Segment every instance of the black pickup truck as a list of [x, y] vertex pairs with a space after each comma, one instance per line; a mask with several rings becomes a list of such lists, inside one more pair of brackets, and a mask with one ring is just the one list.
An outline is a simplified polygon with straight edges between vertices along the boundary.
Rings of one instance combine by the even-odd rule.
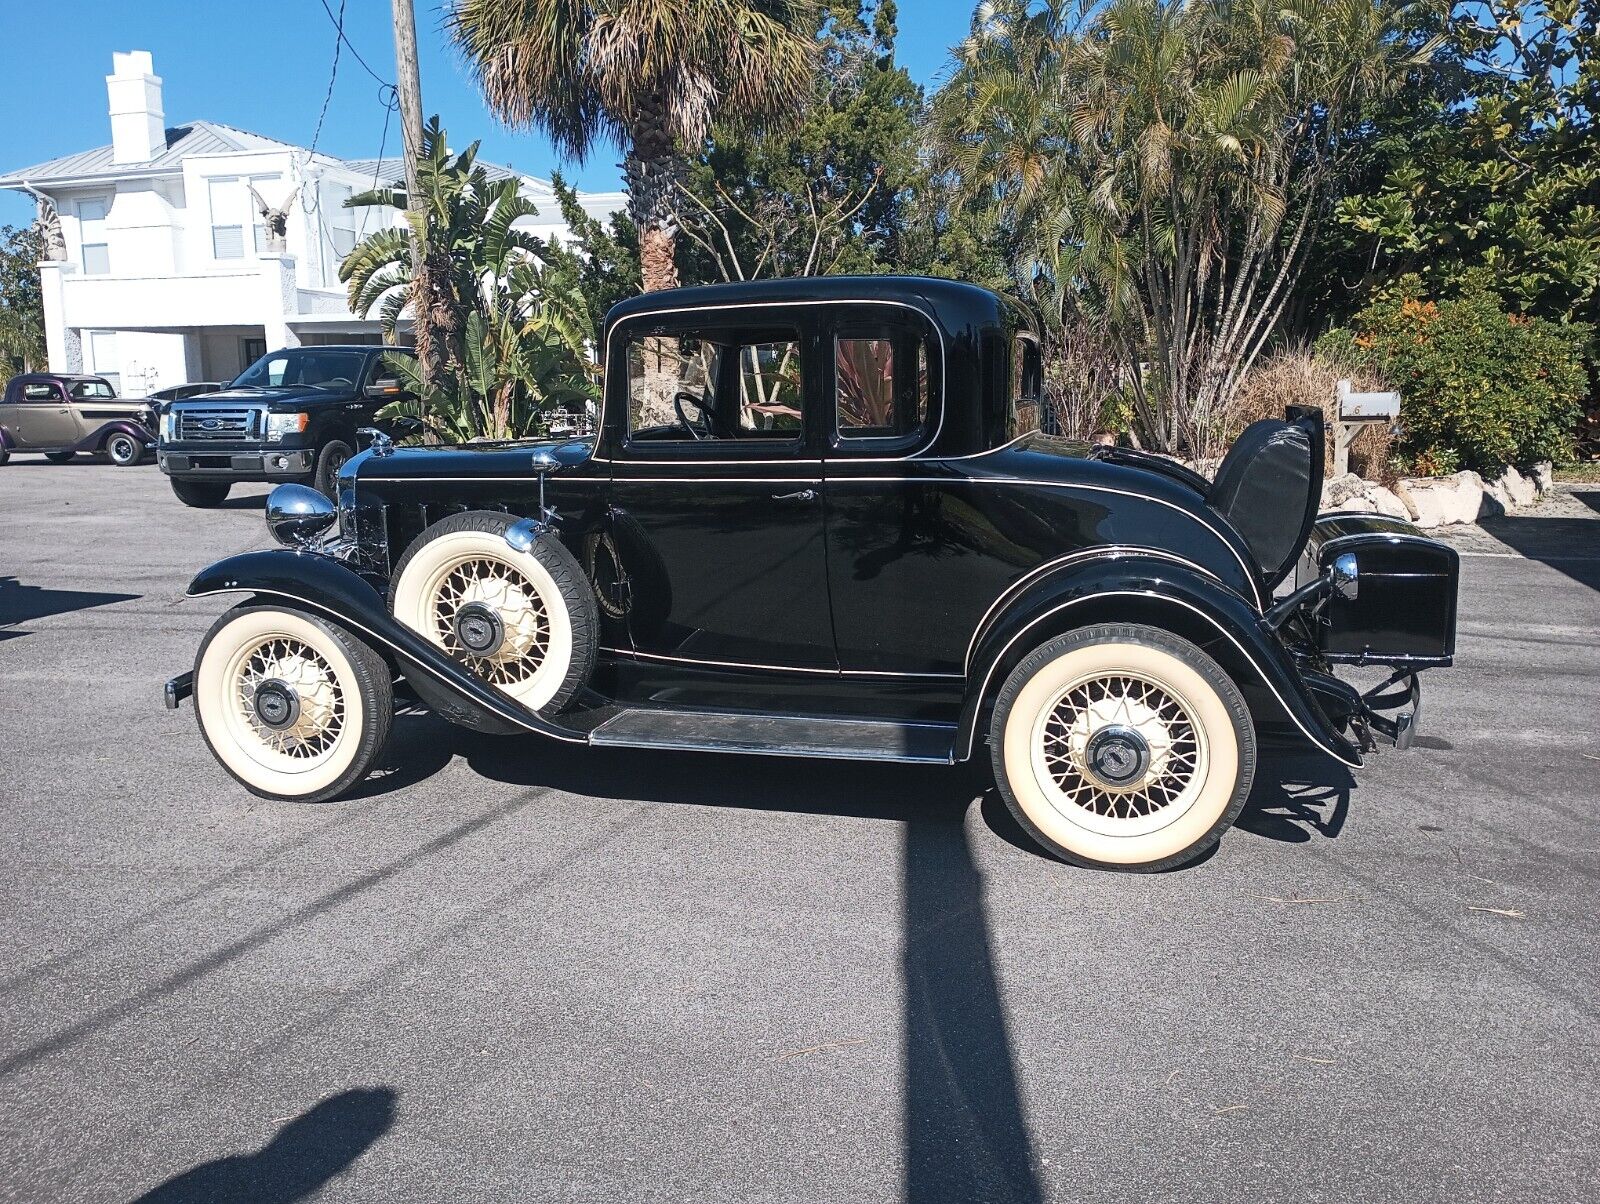
[[161, 411], [157, 458], [177, 497], [190, 507], [220, 506], [235, 482], [297, 482], [309, 484], [332, 497], [339, 468], [356, 451], [360, 427], [375, 425], [374, 412], [388, 403], [408, 397], [384, 354], [410, 354], [401, 348], [368, 346], [316, 346], [274, 351], [263, 357], [221, 391], [166, 404]]

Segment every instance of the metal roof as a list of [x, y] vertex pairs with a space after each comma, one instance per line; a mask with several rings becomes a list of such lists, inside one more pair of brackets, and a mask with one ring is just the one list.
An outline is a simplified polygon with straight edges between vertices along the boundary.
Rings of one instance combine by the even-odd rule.
[[[380, 160], [375, 158], [358, 158], [341, 160], [344, 166], [362, 175], [375, 176], [380, 185], [404, 185], [404, 161], [401, 157], [387, 156]], [[491, 181], [496, 182], [510, 178], [531, 181], [535, 188], [550, 192], [550, 187], [546, 182], [533, 177], [526, 177], [511, 168], [487, 162], [481, 159], [476, 161], [476, 165], [483, 168]]]
[[25, 183], [38, 187], [52, 182], [90, 178], [135, 178], [140, 176], [178, 173], [184, 158], [195, 155], [282, 149], [290, 144], [217, 123], [198, 121], [167, 128], [165, 132], [167, 145], [165, 150], [147, 162], [115, 164], [111, 145], [60, 157], [0, 176], [0, 187], [13, 187]]

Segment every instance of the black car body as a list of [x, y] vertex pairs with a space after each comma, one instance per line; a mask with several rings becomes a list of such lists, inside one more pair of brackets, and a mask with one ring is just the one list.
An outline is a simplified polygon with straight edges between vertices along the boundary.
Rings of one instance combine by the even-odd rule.
[[63, 462], [80, 453], [104, 454], [120, 467], [139, 463], [156, 441], [155, 404], [145, 399], [120, 399], [107, 379], [89, 374], [27, 373], [10, 378], [0, 396], [0, 464], [14, 452], [41, 453], [54, 462]]
[[171, 401], [162, 408], [158, 461], [180, 499], [193, 506], [219, 505], [235, 482], [305, 482], [331, 493], [338, 470], [359, 444], [357, 430], [373, 423], [376, 410], [404, 396], [384, 355], [404, 353], [398, 348], [327, 345], [280, 350], [265, 355], [225, 388]]
[[[449, 720], [476, 729], [600, 745], [955, 763], [990, 743], [1003, 794], [1040, 841], [1070, 860], [1139, 869], [1177, 864], [1215, 841], [1244, 803], [1259, 730], [1285, 732], [1353, 768], [1378, 735], [1408, 744], [1417, 708], [1416, 670], [1453, 658], [1455, 553], [1381, 516], [1316, 517], [1323, 451], [1320, 414], [1253, 425], [1211, 483], [1162, 458], [1041, 435], [1038, 343], [1021, 316], [989, 291], [942, 280], [831, 277], [655, 293], [617, 306], [606, 320], [604, 398], [596, 437], [557, 444], [373, 450], [351, 459], [338, 478], [338, 537], [314, 538], [333, 519], [305, 497], [273, 495], [268, 524], [298, 550], [248, 553], [202, 571], [190, 593], [246, 592], [254, 602], [221, 621], [190, 674], [168, 683], [172, 703], [195, 689], [207, 739], [247, 787], [275, 797], [324, 797], [349, 782], [256, 773], [257, 760], [221, 746], [219, 707], [276, 748], [308, 749], [302, 730], [261, 727], [261, 715], [288, 713], [271, 658], [222, 687], [212, 644], [290, 613], [306, 649], [334, 630], [365, 652], [326, 651], [318, 691], [370, 652], [373, 679], [393, 677]], [[1391, 681], [1365, 696], [1332, 675], [1343, 660], [1392, 665]], [[1052, 817], [1055, 793], [1088, 824], [1083, 841]], [[536, 653], [544, 659], [531, 679], [507, 669]], [[1030, 764], [1043, 784], [1018, 801]], [[566, 675], [527, 689], [552, 662]]]

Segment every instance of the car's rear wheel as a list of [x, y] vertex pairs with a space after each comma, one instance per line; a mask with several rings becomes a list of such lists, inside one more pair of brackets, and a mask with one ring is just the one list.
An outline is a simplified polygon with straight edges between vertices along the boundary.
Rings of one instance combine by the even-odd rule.
[[4, 465], [9, 461], [10, 455], [10, 449], [3, 440], [0, 440], [0, 465]]
[[531, 709], [555, 711], [567, 704], [589, 680], [597, 655], [598, 614], [594, 593], [575, 557], [551, 534], [541, 535], [525, 553], [514, 548], [504, 538], [517, 518], [498, 512], [469, 512], [445, 518], [426, 529], [398, 562], [391, 587], [390, 606], [396, 618], [429, 639], [485, 680]]
[[221, 505], [228, 495], [232, 485], [228, 482], [188, 481], [170, 477], [171, 488], [178, 499], [186, 505], [197, 508], [214, 508]]
[[113, 465], [120, 467], [136, 466], [143, 457], [144, 447], [141, 441], [126, 433], [118, 431], [111, 434], [105, 441], [104, 448], [107, 457]]
[[69, 449], [60, 451], [50, 452], [44, 453], [45, 459], [51, 463], [56, 464], [63, 464], [72, 460], [75, 455], [75, 451]]
[[1010, 674], [996, 702], [991, 733], [994, 770], [1002, 796], [1021, 825], [1045, 847], [1077, 865], [1155, 872], [1185, 863], [1215, 845], [1243, 808], [1253, 779], [1256, 748], [1250, 713], [1234, 681], [1201, 649], [1171, 633], [1139, 624], [1088, 627], [1051, 640], [1023, 659]]
[[248, 604], [225, 613], [202, 641], [194, 671], [195, 708], [202, 735], [221, 765], [250, 792], [273, 799], [313, 802], [336, 798], [365, 776], [387, 739], [393, 714], [392, 677], [386, 662], [357, 637], [335, 623], [297, 611]]

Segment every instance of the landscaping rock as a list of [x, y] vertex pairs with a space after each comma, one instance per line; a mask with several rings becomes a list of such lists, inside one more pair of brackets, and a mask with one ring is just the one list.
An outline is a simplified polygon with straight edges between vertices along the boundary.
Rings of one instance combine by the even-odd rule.
[[1363, 513], [1377, 513], [1392, 517], [1410, 519], [1412, 515], [1406, 504], [1395, 493], [1375, 482], [1365, 480], [1353, 473], [1346, 473], [1325, 482], [1318, 510]]
[[1398, 483], [1396, 491], [1398, 498], [1410, 513], [1419, 528], [1430, 529], [1445, 525], [1475, 522], [1483, 508], [1485, 493], [1483, 479], [1476, 472], [1465, 471], [1441, 478], [1405, 478]]
[[1532, 478], [1538, 492], [1541, 496], [1550, 492], [1553, 486], [1553, 466], [1551, 461], [1546, 460], [1535, 463], [1532, 470]]
[[1366, 495], [1366, 499], [1373, 511], [1386, 516], [1401, 519], [1410, 519], [1411, 515], [1409, 509], [1396, 493], [1378, 484], [1372, 484]]
[[1323, 510], [1342, 510], [1349, 509], [1347, 503], [1353, 498], [1360, 498], [1364, 496], [1370, 484], [1354, 473], [1346, 473], [1324, 481], [1319, 508]]
[[1514, 509], [1534, 505], [1538, 499], [1538, 489], [1533, 479], [1522, 475], [1514, 466], [1508, 466], [1496, 483], [1504, 493]]

